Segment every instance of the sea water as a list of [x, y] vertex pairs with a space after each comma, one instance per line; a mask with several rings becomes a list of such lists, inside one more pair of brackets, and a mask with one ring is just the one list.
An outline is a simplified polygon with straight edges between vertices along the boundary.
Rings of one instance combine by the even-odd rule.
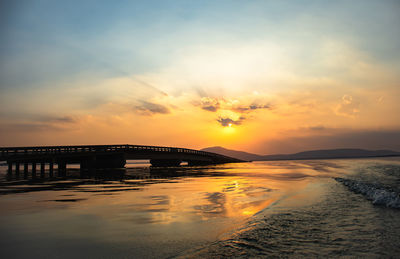
[[38, 176], [33, 180], [29, 174], [8, 175], [4, 166], [0, 170], [0, 257], [5, 258], [72, 258], [220, 258], [241, 257], [245, 258], [286, 257], [338, 257], [342, 256], [367, 257], [396, 257], [400, 252], [400, 213], [399, 204], [400, 182], [400, 158], [395, 158], [375, 159], [327, 160], [260, 162], [195, 167], [151, 168], [145, 164], [128, 164], [125, 170], [80, 172], [79, 168], [69, 168], [66, 176], [49, 177], [48, 172], [42, 177]]

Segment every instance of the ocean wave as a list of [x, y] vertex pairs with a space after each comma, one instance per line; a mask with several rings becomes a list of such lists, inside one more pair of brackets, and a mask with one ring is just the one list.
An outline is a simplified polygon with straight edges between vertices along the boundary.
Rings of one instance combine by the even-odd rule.
[[349, 179], [341, 178], [333, 178], [337, 181], [341, 183], [347, 187], [353, 192], [362, 194], [364, 196], [369, 200], [371, 200], [374, 205], [381, 205], [392, 208], [400, 209], [400, 195], [399, 193], [378, 185], [368, 183]]

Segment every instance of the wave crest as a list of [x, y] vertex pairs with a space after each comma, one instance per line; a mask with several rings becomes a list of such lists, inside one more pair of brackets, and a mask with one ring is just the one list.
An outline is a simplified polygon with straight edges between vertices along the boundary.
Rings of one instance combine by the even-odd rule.
[[386, 189], [386, 188], [372, 184], [354, 180], [342, 178], [333, 178], [337, 181], [341, 183], [347, 187], [353, 192], [362, 194], [364, 196], [369, 200], [371, 200], [374, 205], [382, 205], [387, 207], [399, 209], [400, 207], [400, 194], [394, 191]]

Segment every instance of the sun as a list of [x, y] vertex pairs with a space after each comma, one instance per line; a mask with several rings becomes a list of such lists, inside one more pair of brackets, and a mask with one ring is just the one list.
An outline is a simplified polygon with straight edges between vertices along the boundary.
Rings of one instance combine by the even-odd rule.
[[232, 127], [232, 123], [230, 123], [229, 122], [228, 127]]

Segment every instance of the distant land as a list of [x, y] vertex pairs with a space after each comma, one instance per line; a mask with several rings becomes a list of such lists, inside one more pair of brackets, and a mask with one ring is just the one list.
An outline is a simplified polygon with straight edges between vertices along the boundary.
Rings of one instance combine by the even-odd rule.
[[339, 149], [317, 150], [306, 151], [292, 154], [285, 154], [263, 155], [259, 155], [246, 152], [227, 149], [219, 146], [218, 146], [201, 149], [204, 151], [211, 152], [228, 156], [244, 160], [251, 161], [260, 161], [283, 160], [290, 160], [313, 159], [322, 159], [345, 158], [356, 158], [379, 157], [396, 156], [400, 156], [400, 152], [389, 150], [376, 150], [354, 149]]

